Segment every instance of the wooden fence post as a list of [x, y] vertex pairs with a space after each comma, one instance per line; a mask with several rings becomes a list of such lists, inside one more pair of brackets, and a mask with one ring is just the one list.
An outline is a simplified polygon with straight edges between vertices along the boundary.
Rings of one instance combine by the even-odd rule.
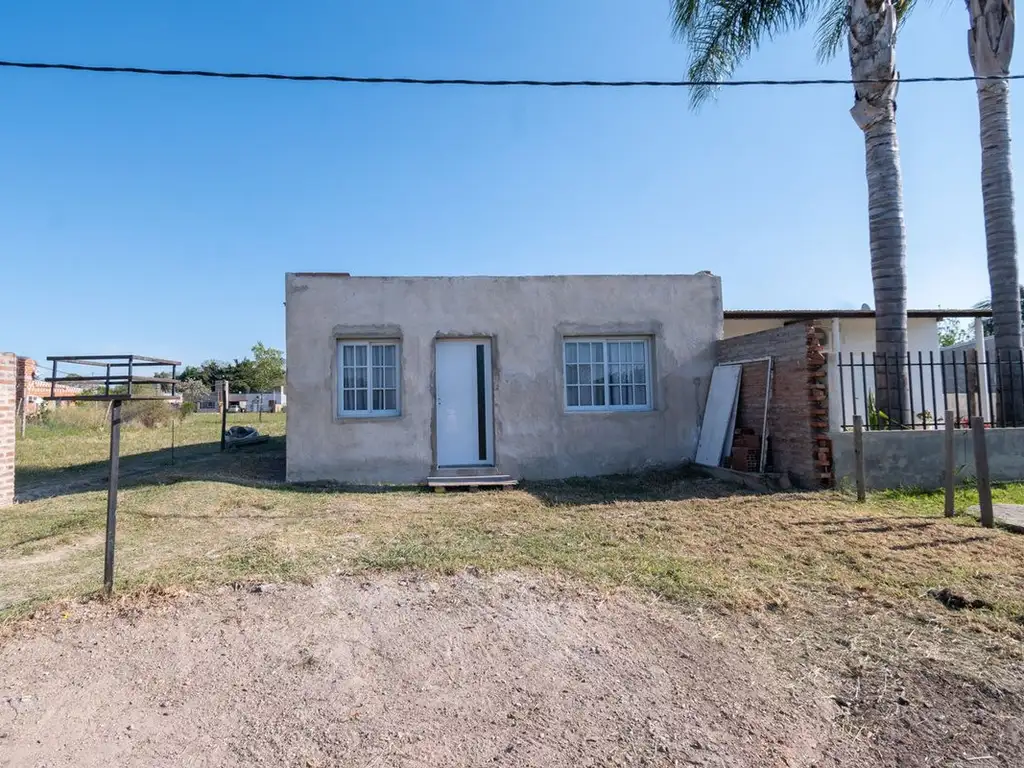
[[945, 415], [944, 427], [945, 437], [945, 476], [944, 480], [945, 492], [945, 516], [950, 517], [955, 516], [955, 466], [954, 443], [955, 427], [953, 410], [946, 410]]
[[863, 441], [863, 417], [860, 415], [854, 415], [854, 446], [855, 468], [857, 495], [858, 502], [864, 502], [866, 499], [866, 484]]
[[994, 527], [994, 519], [990, 480], [990, 476], [985, 435], [985, 424], [982, 416], [974, 416], [971, 422], [974, 441], [974, 450], [981, 522], [984, 527], [990, 528]]

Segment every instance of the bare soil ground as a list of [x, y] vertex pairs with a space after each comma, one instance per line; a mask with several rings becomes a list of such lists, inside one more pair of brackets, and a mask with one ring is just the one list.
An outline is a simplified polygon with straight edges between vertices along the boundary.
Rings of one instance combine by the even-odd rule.
[[1024, 749], [1022, 678], [1019, 653], [979, 627], [958, 630], [909, 617], [898, 624], [873, 602], [823, 597], [812, 607], [742, 613], [687, 609], [629, 590], [600, 591], [576, 581], [510, 572], [491, 576], [471, 569], [452, 576], [406, 574], [328, 577], [310, 586], [274, 584], [263, 591], [223, 588], [216, 592], [56, 605], [8, 628], [0, 647], [0, 766], [611, 766], [1019, 766]]

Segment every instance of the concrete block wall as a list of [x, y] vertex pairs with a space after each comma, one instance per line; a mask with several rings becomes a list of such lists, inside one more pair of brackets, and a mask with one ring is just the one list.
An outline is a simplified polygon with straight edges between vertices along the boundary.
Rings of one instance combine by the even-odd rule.
[[[915, 488], [934, 490], [943, 487], [945, 464], [945, 436], [943, 430], [883, 430], [864, 432], [865, 479], [868, 489]], [[1024, 479], [1024, 428], [986, 428], [986, 439], [991, 479], [995, 482], [1018, 482]], [[855, 481], [853, 433], [837, 433], [832, 434], [834, 450], [834, 469], [836, 480], [852, 486]], [[954, 461], [957, 482], [976, 476], [972, 433], [967, 429], [956, 429], [954, 435]]]
[[[774, 363], [768, 417], [768, 432], [772, 471], [788, 473], [795, 483], [803, 487], [818, 488], [831, 485], [831, 443], [828, 433], [828, 404], [827, 371], [820, 325], [813, 322], [800, 322], [780, 327], [719, 341], [717, 356], [718, 364], [771, 356]], [[760, 436], [763, 424], [766, 363], [744, 364], [736, 425], [750, 427]]]
[[11, 353], [0, 353], [0, 508], [14, 504], [15, 433], [16, 427], [15, 406], [17, 357]]

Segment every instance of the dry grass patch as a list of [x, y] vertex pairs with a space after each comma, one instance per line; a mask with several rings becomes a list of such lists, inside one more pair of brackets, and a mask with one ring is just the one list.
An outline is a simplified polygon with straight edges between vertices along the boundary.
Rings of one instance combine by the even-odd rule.
[[[702, 477], [658, 476], [530, 485], [519, 490], [436, 494], [412, 490], [366, 492], [280, 487], [255, 488], [231, 483], [190, 480], [124, 490], [118, 533], [118, 585], [123, 589], [162, 585], [206, 586], [241, 581], [309, 580], [333, 572], [409, 569], [448, 574], [472, 567], [485, 571], [527, 569], [568, 574], [604, 587], [631, 586], [674, 600], [726, 607], [780, 607], [811, 602], [823, 594], [891, 603], [906, 602], [937, 615], [950, 612], [926, 594], [941, 587], [985, 602], [974, 615], [991, 630], [1019, 634], [1024, 620], [1024, 537], [983, 529], [966, 519], [947, 520], [927, 509], [886, 498], [858, 506], [838, 493], [751, 495]], [[105, 496], [99, 491], [23, 504], [0, 518], [0, 602], [16, 615], [43, 601], [91, 592], [99, 585], [102, 564], [95, 538], [103, 529]], [[27, 560], [48, 550], [59, 554], [42, 561]]]

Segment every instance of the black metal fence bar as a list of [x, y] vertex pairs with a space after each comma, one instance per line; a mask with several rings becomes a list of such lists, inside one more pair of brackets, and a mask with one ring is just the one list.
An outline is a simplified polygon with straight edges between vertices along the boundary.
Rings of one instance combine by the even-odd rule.
[[[862, 415], [866, 429], [939, 429], [944, 427], [946, 410], [953, 412], [957, 428], [968, 428], [972, 417], [983, 416], [987, 427], [1024, 427], [1024, 415], [1003, 404], [1013, 403], [1024, 382], [1024, 355], [998, 351], [982, 360], [976, 349], [942, 349], [938, 356], [930, 350], [926, 359], [923, 352], [907, 353], [906, 358], [865, 353], [850, 352], [835, 358], [840, 392], [833, 394], [841, 412], [840, 429], [852, 429], [854, 415]], [[875, 388], [879, 381], [892, 382], [894, 377], [901, 378], [902, 386], [887, 386], [889, 392], [895, 393], [896, 402], [888, 402], [889, 413], [880, 404]]]

